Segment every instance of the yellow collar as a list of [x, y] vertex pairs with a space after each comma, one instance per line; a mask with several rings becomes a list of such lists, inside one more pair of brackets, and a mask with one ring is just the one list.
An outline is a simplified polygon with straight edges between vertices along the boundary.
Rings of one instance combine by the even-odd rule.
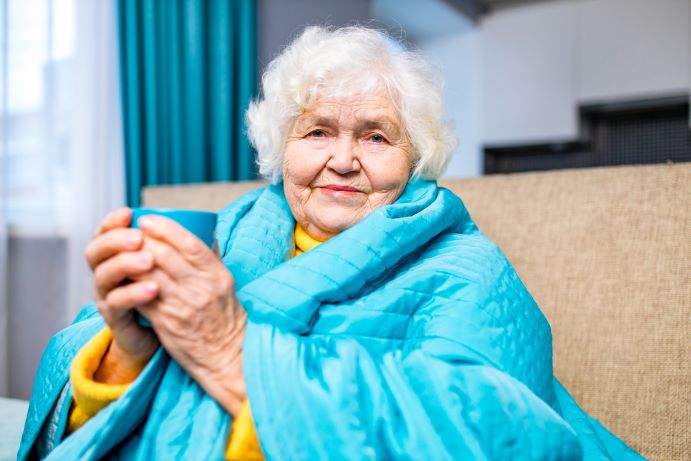
[[296, 224], [294, 235], [295, 239], [295, 252], [294, 256], [297, 256], [317, 246], [323, 242], [312, 237], [298, 224]]

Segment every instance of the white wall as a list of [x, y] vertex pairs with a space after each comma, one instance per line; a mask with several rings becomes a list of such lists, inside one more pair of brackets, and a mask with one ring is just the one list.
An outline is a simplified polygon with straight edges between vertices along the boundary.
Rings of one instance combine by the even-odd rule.
[[489, 17], [483, 21], [480, 32], [482, 47], [481, 72], [482, 78], [482, 142], [494, 145], [539, 142], [575, 138], [577, 133], [577, 114], [575, 102], [577, 72], [574, 57], [576, 34], [576, 21], [573, 2], [550, 2], [502, 11]]
[[689, 0], [563, 0], [537, 3], [501, 9], [483, 18], [479, 25], [472, 23], [442, 0], [372, 0], [372, 16], [392, 29], [405, 31], [405, 37], [442, 68], [447, 84], [445, 95], [448, 115], [455, 125], [461, 142], [447, 172], [448, 176], [472, 176], [482, 174], [482, 145], [516, 145], [575, 140], [578, 135], [578, 106], [583, 104], [645, 98], [689, 93], [691, 60], [689, 37], [691, 10]]
[[478, 27], [465, 17], [442, 0], [374, 0], [372, 6], [372, 17], [390, 28], [395, 35], [404, 32], [404, 38], [422, 51], [427, 58], [443, 73], [446, 83], [444, 90], [446, 116], [453, 124], [459, 139], [459, 145], [454, 154], [445, 175], [447, 177], [464, 177], [481, 175], [483, 169], [480, 136], [480, 91], [479, 40]]
[[[475, 29], [468, 29], [465, 33], [451, 34], [423, 41], [418, 44], [431, 61], [439, 64], [447, 78], [444, 93], [444, 100], [448, 119], [454, 124], [459, 143], [444, 175], [446, 177], [469, 177], [481, 175], [483, 170], [483, 157], [481, 139], [481, 87], [479, 62], [480, 56], [479, 35]], [[453, 59], [446, 59], [451, 55]]]
[[481, 25], [482, 59], [482, 142], [493, 145], [529, 143], [574, 139], [578, 131], [577, 108], [581, 104], [684, 94], [689, 93], [690, 50], [689, 46], [690, 0], [561, 0], [502, 10], [485, 18]]
[[357, 22], [365, 22], [370, 19], [371, 0], [258, 0], [258, 36], [259, 66], [260, 72], [275, 57], [308, 25], [331, 25], [336, 26], [351, 25]]
[[689, 70], [691, 66], [690, 30], [691, 0], [584, 0], [576, 3], [579, 22], [577, 54], [578, 82], [578, 100], [582, 102], [687, 93], [690, 85]]

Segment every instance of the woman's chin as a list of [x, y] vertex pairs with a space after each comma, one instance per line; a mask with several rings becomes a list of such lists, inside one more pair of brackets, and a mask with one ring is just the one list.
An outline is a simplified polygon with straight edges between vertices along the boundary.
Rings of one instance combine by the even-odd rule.
[[324, 240], [344, 231], [356, 223], [360, 220], [352, 210], [343, 210], [348, 212], [347, 213], [341, 214], [337, 213], [332, 209], [326, 214], [320, 215], [320, 219], [314, 221], [312, 226], [308, 226], [306, 230], [311, 236], [320, 240]]

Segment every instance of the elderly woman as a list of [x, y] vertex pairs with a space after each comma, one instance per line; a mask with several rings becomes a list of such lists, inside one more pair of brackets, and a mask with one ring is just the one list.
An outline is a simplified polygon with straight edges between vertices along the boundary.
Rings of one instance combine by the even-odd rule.
[[[249, 193], [220, 212], [216, 254], [185, 229], [163, 217], [149, 216], [139, 220], [140, 230], [130, 229], [131, 211], [123, 208], [107, 216], [85, 253], [95, 278], [95, 303], [85, 308], [73, 324], [52, 339], [38, 373], [19, 458], [82, 459], [373, 459], [636, 459], [640, 458], [583, 411], [553, 377], [550, 327], [503, 254], [476, 228], [460, 199], [435, 184], [455, 146], [451, 130], [442, 120], [441, 88], [426, 62], [377, 31], [356, 27], [331, 30], [312, 26], [271, 63], [263, 78], [263, 97], [251, 106], [246, 117], [261, 173], [273, 182], [268, 188]], [[138, 325], [137, 311], [149, 318], [152, 329]]]

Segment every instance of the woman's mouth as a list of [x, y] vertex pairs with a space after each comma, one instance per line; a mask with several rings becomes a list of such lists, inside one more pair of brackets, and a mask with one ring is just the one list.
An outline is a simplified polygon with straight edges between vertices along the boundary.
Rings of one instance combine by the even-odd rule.
[[352, 193], [359, 192], [359, 190], [353, 187], [340, 185], [330, 184], [331, 185], [322, 186], [322, 189], [324, 189], [328, 191], [339, 192], [347, 192]]

